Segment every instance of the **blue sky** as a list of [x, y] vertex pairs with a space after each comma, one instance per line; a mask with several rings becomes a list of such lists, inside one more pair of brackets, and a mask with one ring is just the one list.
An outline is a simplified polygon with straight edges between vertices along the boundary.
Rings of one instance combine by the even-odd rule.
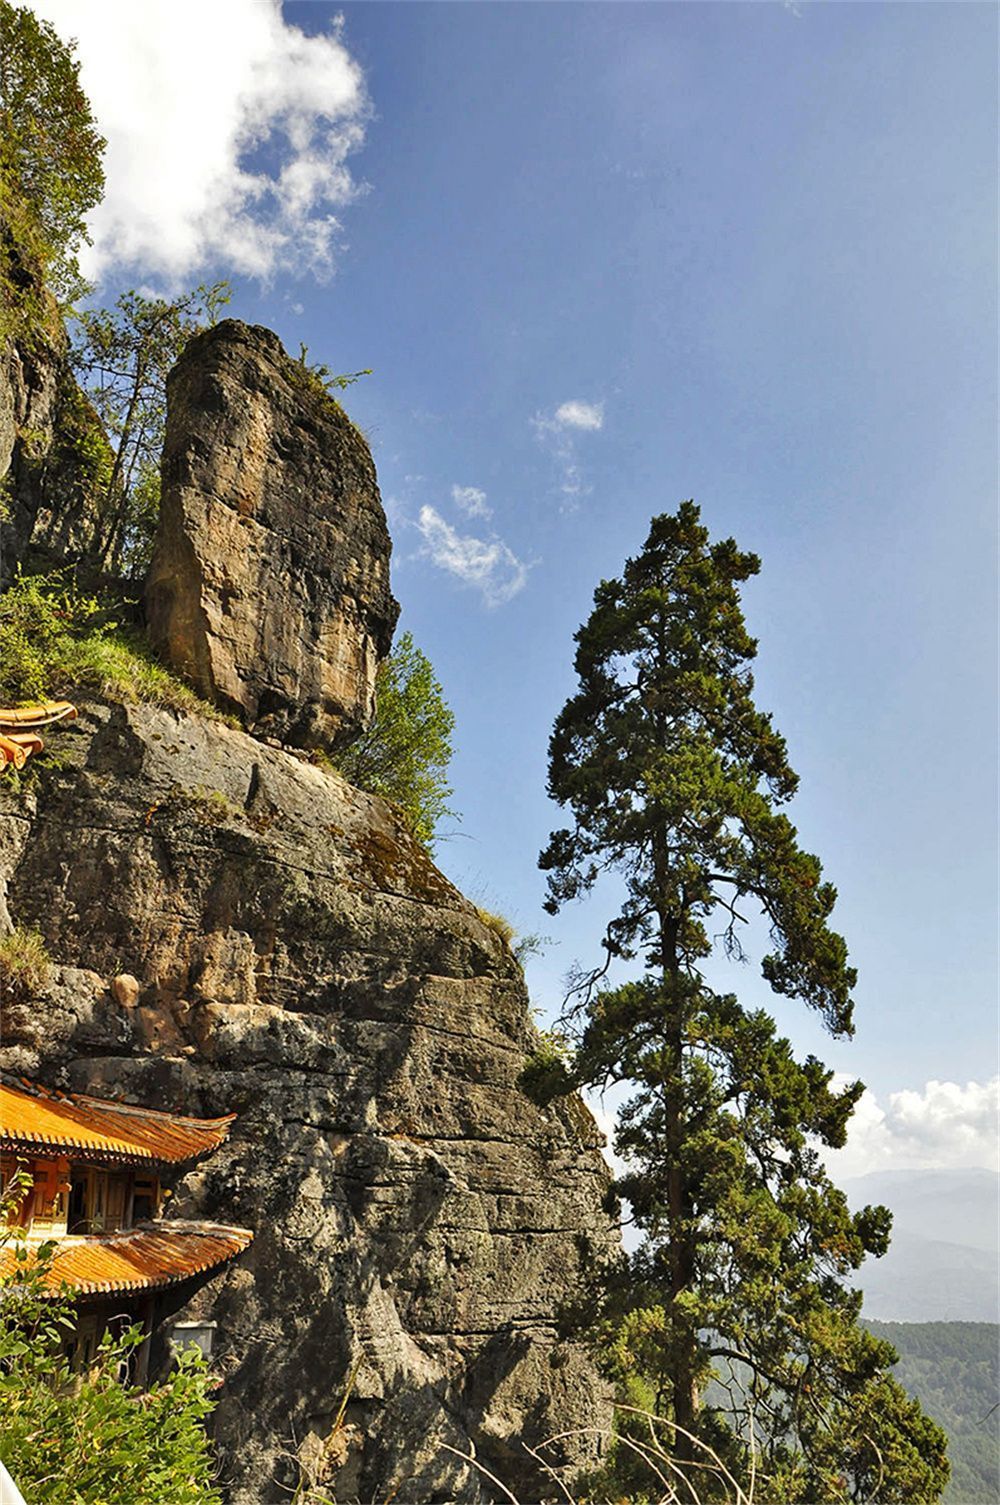
[[[855, 1042], [836, 1046], [795, 1009], [774, 1010], [794, 1041], [872, 1088], [848, 1169], [990, 1159], [996, 1030], [995, 729], [997, 394], [996, 12], [990, 5], [346, 4], [221, 0], [210, 11], [154, 0], [142, 15], [164, 58], [196, 58], [151, 86], [142, 71], [155, 67], [117, 4], [41, 0], [37, 8], [79, 36], [85, 83], [111, 139], [108, 206], [94, 227], [101, 298], [141, 281], [164, 287], [230, 274], [236, 315], [268, 325], [339, 372], [373, 367], [347, 404], [371, 439], [395, 542], [393, 578], [403, 622], [432, 659], [457, 718], [454, 803], [464, 819], [438, 852], [445, 871], [481, 902], [554, 943], [528, 970], [534, 1001], [551, 1010], [570, 962], [592, 958], [608, 907], [599, 898], [549, 919], [535, 857], [560, 814], [545, 800], [546, 741], [571, 685], [572, 634], [588, 612], [594, 586], [642, 545], [651, 515], [693, 495], [710, 529], [760, 553], [764, 571], [745, 593], [746, 616], [759, 640], [758, 701], [773, 710], [803, 784], [792, 815], [842, 895], [835, 914], [860, 971]], [[157, 103], [116, 121], [115, 72]], [[737, 981], [748, 998], [774, 1003], [752, 967]], [[259, 185], [234, 198], [228, 165]]]

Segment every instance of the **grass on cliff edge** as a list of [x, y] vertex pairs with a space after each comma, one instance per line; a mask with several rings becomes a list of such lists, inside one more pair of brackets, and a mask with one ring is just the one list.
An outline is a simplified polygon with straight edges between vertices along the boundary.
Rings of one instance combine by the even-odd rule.
[[16, 927], [0, 940], [0, 992], [8, 992], [11, 997], [22, 998], [29, 996], [43, 986], [48, 979], [51, 963], [41, 933], [36, 930]]
[[218, 713], [156, 661], [137, 630], [123, 626], [116, 620], [116, 605], [82, 592], [64, 571], [47, 575], [19, 576], [0, 596], [0, 705], [11, 706], [47, 699], [71, 698], [74, 692], [87, 689], [131, 703], [147, 703], [218, 717]]

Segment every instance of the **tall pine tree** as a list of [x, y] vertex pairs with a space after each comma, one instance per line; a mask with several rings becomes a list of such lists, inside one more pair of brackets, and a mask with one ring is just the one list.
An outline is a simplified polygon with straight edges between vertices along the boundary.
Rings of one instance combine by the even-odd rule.
[[[631, 1092], [619, 1117], [615, 1146], [629, 1166], [615, 1188], [627, 1201], [644, 1241], [605, 1295], [604, 1315], [617, 1310], [617, 1335], [609, 1350], [623, 1380], [676, 1427], [671, 1444], [679, 1462], [694, 1461], [698, 1436], [746, 1473], [755, 1466], [757, 1501], [933, 1501], [947, 1480], [944, 1436], [890, 1376], [895, 1352], [859, 1325], [860, 1296], [845, 1278], [888, 1247], [891, 1215], [877, 1206], [853, 1214], [824, 1171], [820, 1148], [841, 1146], [862, 1083], [835, 1090], [831, 1072], [812, 1056], [800, 1063], [767, 1014], [716, 988], [718, 952], [740, 961], [755, 924], [771, 937], [761, 970], [772, 990], [818, 1011], [833, 1036], [851, 1036], [854, 974], [843, 938], [828, 925], [837, 894], [781, 809], [797, 790], [783, 739], [753, 700], [754, 643], [745, 626], [738, 588], [760, 568], [732, 539], [712, 544], [693, 502], [656, 518], [643, 552], [596, 592], [594, 612], [577, 634], [578, 689], [556, 720], [550, 747], [549, 794], [572, 812], [573, 827], [554, 832], [539, 864], [547, 871], [551, 913], [614, 872], [624, 897], [603, 934], [603, 963], [578, 977], [568, 1010], [577, 1047], [560, 1085], [626, 1083]], [[641, 976], [615, 987], [607, 980], [612, 963], [641, 961]]]

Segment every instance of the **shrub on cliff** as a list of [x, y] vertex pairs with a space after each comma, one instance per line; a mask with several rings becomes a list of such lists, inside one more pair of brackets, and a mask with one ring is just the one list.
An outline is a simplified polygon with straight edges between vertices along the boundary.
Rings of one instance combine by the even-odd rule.
[[27, 998], [47, 981], [51, 965], [41, 932], [16, 926], [12, 931], [0, 939], [0, 995], [13, 999]]
[[44, 576], [19, 576], [0, 596], [0, 705], [9, 706], [42, 699], [67, 697], [79, 690], [91, 689], [128, 702], [145, 702], [212, 715], [217, 714], [154, 659], [137, 633], [122, 628], [116, 620], [116, 608], [79, 589], [63, 571]]
[[23, 1174], [6, 1187], [0, 1202], [0, 1250], [14, 1256], [0, 1279], [0, 1408], [3, 1416], [0, 1456], [26, 1500], [37, 1505], [219, 1505], [220, 1497], [213, 1484], [213, 1464], [203, 1424], [213, 1405], [208, 1398], [209, 1377], [197, 1350], [185, 1351], [166, 1380], [143, 1392], [122, 1378], [143, 1334], [136, 1326], [116, 1338], [106, 1338], [86, 1372], [73, 1372], [66, 1351], [75, 1324], [71, 1292], [55, 1298], [43, 1294], [48, 1246], [30, 1248], [9, 1222], [30, 1182]]
[[377, 709], [373, 725], [337, 759], [337, 767], [355, 786], [395, 802], [402, 809], [417, 839], [429, 847], [433, 843], [440, 820], [453, 814], [446, 802], [452, 791], [447, 781], [447, 770], [451, 757], [454, 719], [429, 660], [414, 643], [410, 632], [403, 634], [379, 671], [376, 687]]

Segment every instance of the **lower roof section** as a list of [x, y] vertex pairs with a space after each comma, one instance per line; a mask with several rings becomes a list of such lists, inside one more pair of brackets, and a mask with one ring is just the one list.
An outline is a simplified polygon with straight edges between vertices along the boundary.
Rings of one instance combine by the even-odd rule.
[[[253, 1238], [252, 1232], [235, 1226], [180, 1220], [144, 1223], [120, 1232], [59, 1240], [45, 1276], [45, 1288], [54, 1295], [67, 1285], [73, 1298], [92, 1298], [129, 1292], [155, 1291], [199, 1275], [235, 1257], [249, 1246]], [[0, 1274], [8, 1274], [16, 1267], [14, 1250], [8, 1245], [0, 1251]]]

